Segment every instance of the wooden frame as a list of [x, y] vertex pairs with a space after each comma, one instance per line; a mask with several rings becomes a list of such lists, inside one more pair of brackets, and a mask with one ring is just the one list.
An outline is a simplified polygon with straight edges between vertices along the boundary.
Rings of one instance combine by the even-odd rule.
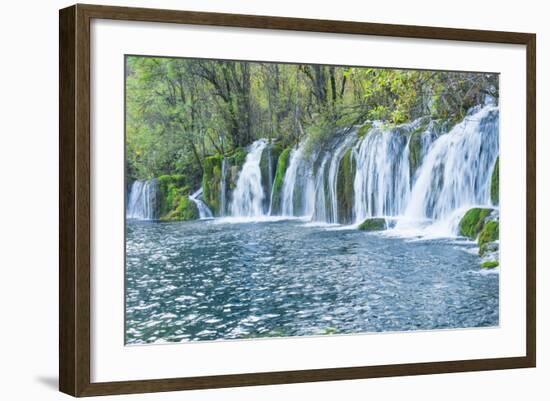
[[[62, 392], [75, 396], [82, 396], [227, 387], [412, 375], [454, 372], [534, 367], [536, 362], [536, 186], [536, 79], [536, 34], [335, 21], [227, 14], [85, 5], [79, 4], [60, 10], [60, 69], [59, 73], [60, 91], [59, 116], [60, 121], [59, 208], [59, 270], [59, 387]], [[526, 45], [527, 94], [527, 119], [526, 123], [527, 141], [526, 292], [526, 356], [518, 357], [359, 367], [195, 377], [96, 383], [90, 383], [90, 124], [90, 22], [92, 18], [220, 26], [370, 35], [395, 37], [485, 42]]]

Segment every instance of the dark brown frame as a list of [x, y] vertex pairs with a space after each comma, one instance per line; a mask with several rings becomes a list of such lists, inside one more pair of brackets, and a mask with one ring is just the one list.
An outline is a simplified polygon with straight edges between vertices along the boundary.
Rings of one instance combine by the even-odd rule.
[[[84, 396], [165, 391], [353, 379], [532, 367], [536, 365], [536, 97], [536, 34], [352, 22], [182, 11], [88, 5], [78, 4], [61, 10], [59, 16], [59, 55], [60, 59], [59, 80], [60, 101], [59, 106], [59, 149], [60, 155], [59, 178], [59, 391], [75, 396]], [[285, 30], [464, 41], [526, 45], [527, 100], [526, 140], [527, 144], [526, 283], [526, 356], [517, 357], [322, 369], [147, 380], [90, 383], [90, 101], [90, 22], [92, 18], [104, 19]]]

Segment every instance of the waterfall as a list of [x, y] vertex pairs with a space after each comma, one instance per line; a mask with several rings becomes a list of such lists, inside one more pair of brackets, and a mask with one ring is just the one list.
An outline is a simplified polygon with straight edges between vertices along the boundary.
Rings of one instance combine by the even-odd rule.
[[314, 201], [314, 208], [313, 220], [315, 221], [328, 222], [328, 209], [327, 204], [326, 193], [325, 180], [327, 165], [330, 161], [330, 154], [326, 154], [323, 158], [315, 176], [315, 182], [314, 186], [315, 190]]
[[159, 189], [157, 179], [151, 180], [142, 180], [134, 181], [131, 187], [128, 199], [126, 211], [126, 216], [128, 219], [147, 220], [154, 220], [158, 218], [158, 193]]
[[201, 188], [191, 195], [190, 194], [189, 199], [193, 201], [197, 207], [197, 208], [199, 212], [200, 219], [209, 219], [213, 218], [213, 215], [211, 211], [208, 207], [200, 198], [201, 197], [203, 192], [202, 187]]
[[463, 121], [455, 126], [448, 134], [439, 136], [431, 145], [419, 169], [411, 194], [410, 200], [404, 213], [405, 218], [399, 226], [403, 227], [407, 225], [414, 224], [415, 220], [449, 220], [447, 231], [456, 231], [457, 217], [454, 212], [475, 205], [491, 205], [490, 194], [490, 182], [492, 170], [498, 154], [499, 142], [499, 131], [498, 108], [494, 106], [487, 106], [483, 108], [477, 108], [470, 112]]
[[331, 157], [326, 184], [328, 188], [328, 201], [330, 214], [326, 216], [326, 221], [330, 223], [338, 223], [338, 205], [339, 205], [337, 192], [338, 178], [338, 172], [341, 160], [347, 149], [351, 146], [351, 142], [355, 139], [353, 136], [348, 136], [343, 140], [341, 144], [337, 146]]
[[[401, 232], [408, 230], [451, 235], [456, 234], [458, 222], [466, 210], [473, 206], [492, 207], [490, 196], [491, 175], [499, 152], [499, 115], [498, 106], [487, 104], [472, 109], [461, 122], [450, 128], [425, 118], [397, 126], [387, 126], [377, 122], [359, 139], [355, 128], [335, 132], [331, 141], [316, 145], [306, 153], [306, 141], [291, 150], [280, 190], [281, 216], [305, 217], [313, 221], [332, 223], [359, 223], [370, 217], [388, 217], [397, 221], [395, 228]], [[220, 194], [220, 216], [228, 214], [234, 217], [263, 217], [271, 214], [271, 202], [267, 202], [273, 195], [273, 168], [268, 140], [260, 139], [251, 144], [230, 198], [228, 196], [228, 161], [224, 158], [221, 163]], [[158, 180], [133, 181], [128, 196], [126, 215], [128, 219], [154, 220], [158, 218], [160, 200]], [[202, 199], [202, 188], [189, 197], [197, 206], [201, 219], [214, 217]]]
[[305, 142], [300, 145], [300, 146], [292, 150], [289, 159], [289, 163], [283, 179], [283, 183], [281, 191], [282, 209], [282, 215], [287, 216], [312, 216], [314, 209], [314, 202], [316, 189], [314, 185], [312, 167], [310, 161], [304, 157]]
[[375, 216], [395, 216], [401, 213], [410, 196], [410, 181], [409, 148], [410, 135], [403, 135], [402, 130], [375, 128], [370, 130], [354, 149], [354, 153], [357, 167], [354, 182], [356, 223], [362, 222], [365, 218]]
[[282, 216], [311, 216], [311, 220], [330, 223], [338, 222], [340, 210], [343, 206], [337, 190], [339, 166], [346, 152], [351, 148], [354, 164], [352, 214], [354, 223], [361, 223], [365, 218], [377, 216], [392, 218], [399, 221], [398, 228], [413, 226], [419, 228], [436, 223], [444, 226], [447, 233], [456, 233], [458, 222], [466, 209], [474, 205], [490, 205], [490, 184], [491, 174], [498, 152], [498, 106], [487, 105], [473, 108], [462, 122], [449, 129], [440, 122], [429, 121], [425, 118], [393, 127], [376, 124], [358, 141], [356, 130], [350, 130], [346, 133], [339, 132], [336, 139], [322, 149], [315, 150], [308, 157], [304, 156], [305, 141], [292, 150], [281, 190]]
[[219, 211], [220, 216], [225, 216], [226, 212], [226, 199], [227, 191], [226, 187], [227, 181], [227, 161], [225, 157], [222, 160], [221, 170], [220, 189], [220, 213]]
[[289, 164], [283, 178], [283, 184], [281, 193], [282, 205], [282, 214], [286, 216], [294, 216], [294, 192], [298, 168], [301, 162], [304, 145], [292, 150], [289, 159]]
[[263, 201], [265, 197], [261, 181], [261, 177], [260, 162], [262, 153], [267, 143], [265, 139], [261, 139], [256, 141], [249, 147], [247, 157], [237, 180], [236, 186], [233, 192], [231, 206], [231, 215], [235, 217], [258, 217], [263, 215]]

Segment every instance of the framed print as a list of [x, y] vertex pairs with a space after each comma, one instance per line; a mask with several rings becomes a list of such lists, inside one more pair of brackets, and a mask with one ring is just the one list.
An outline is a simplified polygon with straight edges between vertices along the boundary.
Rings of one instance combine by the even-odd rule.
[[83, 5], [60, 10], [60, 390], [74, 396], [84, 396], [534, 367], [536, 359], [535, 278], [535, 34]]

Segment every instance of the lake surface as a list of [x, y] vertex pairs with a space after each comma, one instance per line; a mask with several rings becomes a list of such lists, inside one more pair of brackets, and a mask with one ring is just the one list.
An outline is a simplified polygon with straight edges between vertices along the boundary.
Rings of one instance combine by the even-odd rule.
[[455, 240], [411, 240], [331, 226], [318, 226], [299, 220], [286, 220], [238, 223], [218, 219], [171, 223], [128, 221], [126, 245], [126, 343], [130, 344], [266, 337], [483, 327], [499, 325], [499, 270], [488, 271], [480, 269], [474, 243]]

